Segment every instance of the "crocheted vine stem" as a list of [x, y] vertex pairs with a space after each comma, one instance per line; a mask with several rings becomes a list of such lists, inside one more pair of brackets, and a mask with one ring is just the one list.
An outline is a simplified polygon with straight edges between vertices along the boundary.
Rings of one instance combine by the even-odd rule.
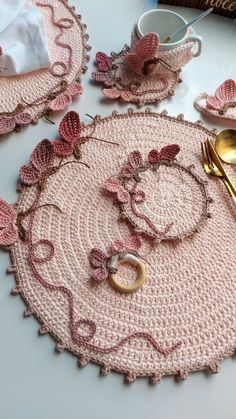
[[[71, 29], [74, 24], [73, 20], [68, 18], [64, 18], [57, 20], [56, 21], [55, 15], [55, 11], [53, 6], [54, 5], [37, 2], [37, 6], [39, 6], [43, 8], [49, 8], [51, 11], [51, 18], [52, 24], [58, 28], [59, 28], [59, 34], [56, 36], [55, 41], [56, 45], [68, 51], [68, 61], [66, 65], [63, 61], [58, 61], [54, 62], [50, 70], [52, 75], [56, 77], [63, 77], [69, 74], [71, 70], [72, 66], [72, 56], [73, 52], [72, 47], [64, 42], [61, 41], [62, 38], [65, 30]], [[58, 71], [58, 68], [61, 68], [61, 71]]]
[[[91, 343], [92, 338], [96, 335], [96, 326], [95, 322], [88, 319], [76, 319], [74, 306], [75, 304], [73, 294], [67, 287], [53, 284], [47, 282], [37, 269], [37, 264], [41, 264], [50, 261], [53, 256], [54, 258], [54, 246], [52, 242], [48, 240], [40, 240], [34, 243], [33, 235], [35, 211], [32, 211], [29, 215], [28, 244], [28, 260], [34, 276], [40, 284], [50, 292], [59, 292], [65, 295], [68, 301], [69, 319], [69, 328], [73, 342], [78, 343], [87, 348], [99, 353], [106, 354], [117, 351], [121, 347], [134, 339], [140, 338], [145, 340], [159, 353], [166, 357], [179, 348], [182, 342], [177, 342], [166, 350], [153, 338], [151, 334], [144, 332], [135, 332], [119, 340], [115, 345], [105, 348]], [[38, 257], [34, 251], [42, 244], [46, 244], [50, 250], [48, 255], [43, 257]], [[34, 203], [35, 207], [39, 205], [40, 198], [42, 191], [38, 189]], [[78, 331], [81, 326], [86, 326], [88, 330], [88, 334], [86, 336]], [[120, 247], [120, 243], [119, 242], [114, 245]]]
[[[121, 214], [125, 218], [132, 224], [137, 232], [146, 234], [155, 240], [153, 241], [158, 244], [163, 240], [180, 240], [191, 235], [195, 232], [199, 231], [205, 220], [209, 217], [208, 208], [209, 201], [204, 182], [200, 179], [198, 175], [193, 172], [193, 167], [190, 166], [186, 167], [177, 162], [175, 159], [181, 148], [176, 144], [172, 144], [164, 147], [159, 151], [154, 149], [149, 152], [147, 162], [143, 161], [142, 154], [138, 151], [134, 151], [129, 154], [127, 162], [122, 167], [120, 172], [117, 176], [113, 176], [105, 181], [105, 190], [115, 197], [120, 208]], [[182, 183], [184, 182], [183, 177], [184, 174], [192, 178], [198, 187], [202, 198], [202, 208], [191, 228], [186, 229], [184, 224], [178, 229], [178, 233], [171, 233], [172, 229], [175, 225], [174, 221], [167, 221], [162, 230], [157, 226], [146, 213], [140, 210], [141, 204], [145, 201], [148, 206], [145, 191], [140, 189], [142, 183], [140, 175], [144, 176], [149, 170], [159, 173], [160, 167], [176, 169], [180, 173]], [[146, 223], [139, 223], [141, 219]]]

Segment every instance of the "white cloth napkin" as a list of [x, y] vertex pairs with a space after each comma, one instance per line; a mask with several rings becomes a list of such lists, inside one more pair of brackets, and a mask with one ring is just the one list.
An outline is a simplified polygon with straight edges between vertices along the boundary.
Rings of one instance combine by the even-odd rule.
[[2, 55], [0, 55], [0, 76], [9, 76], [21, 74], [43, 68], [49, 67], [51, 63], [48, 48], [47, 38], [42, 14], [38, 8], [25, 2], [25, 0], [0, 0], [0, 46], [2, 50]]

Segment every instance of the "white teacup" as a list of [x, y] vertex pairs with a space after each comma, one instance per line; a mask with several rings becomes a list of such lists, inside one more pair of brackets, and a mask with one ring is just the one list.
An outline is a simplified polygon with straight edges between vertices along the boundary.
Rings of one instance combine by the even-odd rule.
[[174, 42], [163, 43], [164, 40], [169, 36], [186, 24], [188, 23], [182, 16], [172, 11], [165, 9], [154, 9], [144, 13], [139, 19], [136, 28], [136, 32], [139, 39], [140, 39], [145, 35], [151, 32], [154, 32], [158, 34], [160, 38], [160, 51], [168, 51], [178, 47], [188, 42], [196, 42], [198, 45], [197, 51], [192, 54], [195, 58], [201, 54], [202, 44], [202, 37], [195, 34], [189, 34], [189, 33], [187, 28], [182, 31], [174, 38]]

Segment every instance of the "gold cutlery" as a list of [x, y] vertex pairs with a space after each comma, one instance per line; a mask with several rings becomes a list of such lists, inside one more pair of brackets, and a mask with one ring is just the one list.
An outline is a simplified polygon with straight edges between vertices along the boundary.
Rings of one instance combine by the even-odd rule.
[[220, 132], [216, 137], [215, 146], [215, 148], [220, 158], [225, 162], [231, 164], [236, 164], [236, 130], [232, 129], [225, 129]]
[[[208, 139], [206, 143], [201, 143], [202, 159], [203, 168], [207, 175], [218, 177], [224, 184], [231, 198], [232, 203], [235, 207], [236, 205], [236, 191], [234, 187], [222, 165], [211, 142]], [[214, 156], [214, 161], [212, 157], [212, 156]]]

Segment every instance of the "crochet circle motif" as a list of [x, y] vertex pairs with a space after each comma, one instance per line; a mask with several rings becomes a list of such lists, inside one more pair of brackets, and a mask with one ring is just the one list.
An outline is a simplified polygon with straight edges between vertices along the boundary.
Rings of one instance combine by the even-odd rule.
[[159, 243], [164, 240], [182, 240], [199, 231], [206, 220], [210, 215], [208, 210], [210, 199], [206, 190], [205, 183], [193, 170], [193, 166], [186, 167], [174, 159], [181, 149], [177, 144], [165, 146], [160, 152], [154, 149], [149, 152], [147, 161], [144, 161], [140, 152], [136, 151], [130, 153], [127, 161], [123, 166], [117, 177], [114, 176], [107, 179], [105, 183], [105, 190], [112, 195], [120, 206], [121, 214], [122, 218], [127, 219], [133, 226], [137, 234], [145, 234], [153, 238], [155, 242]]

